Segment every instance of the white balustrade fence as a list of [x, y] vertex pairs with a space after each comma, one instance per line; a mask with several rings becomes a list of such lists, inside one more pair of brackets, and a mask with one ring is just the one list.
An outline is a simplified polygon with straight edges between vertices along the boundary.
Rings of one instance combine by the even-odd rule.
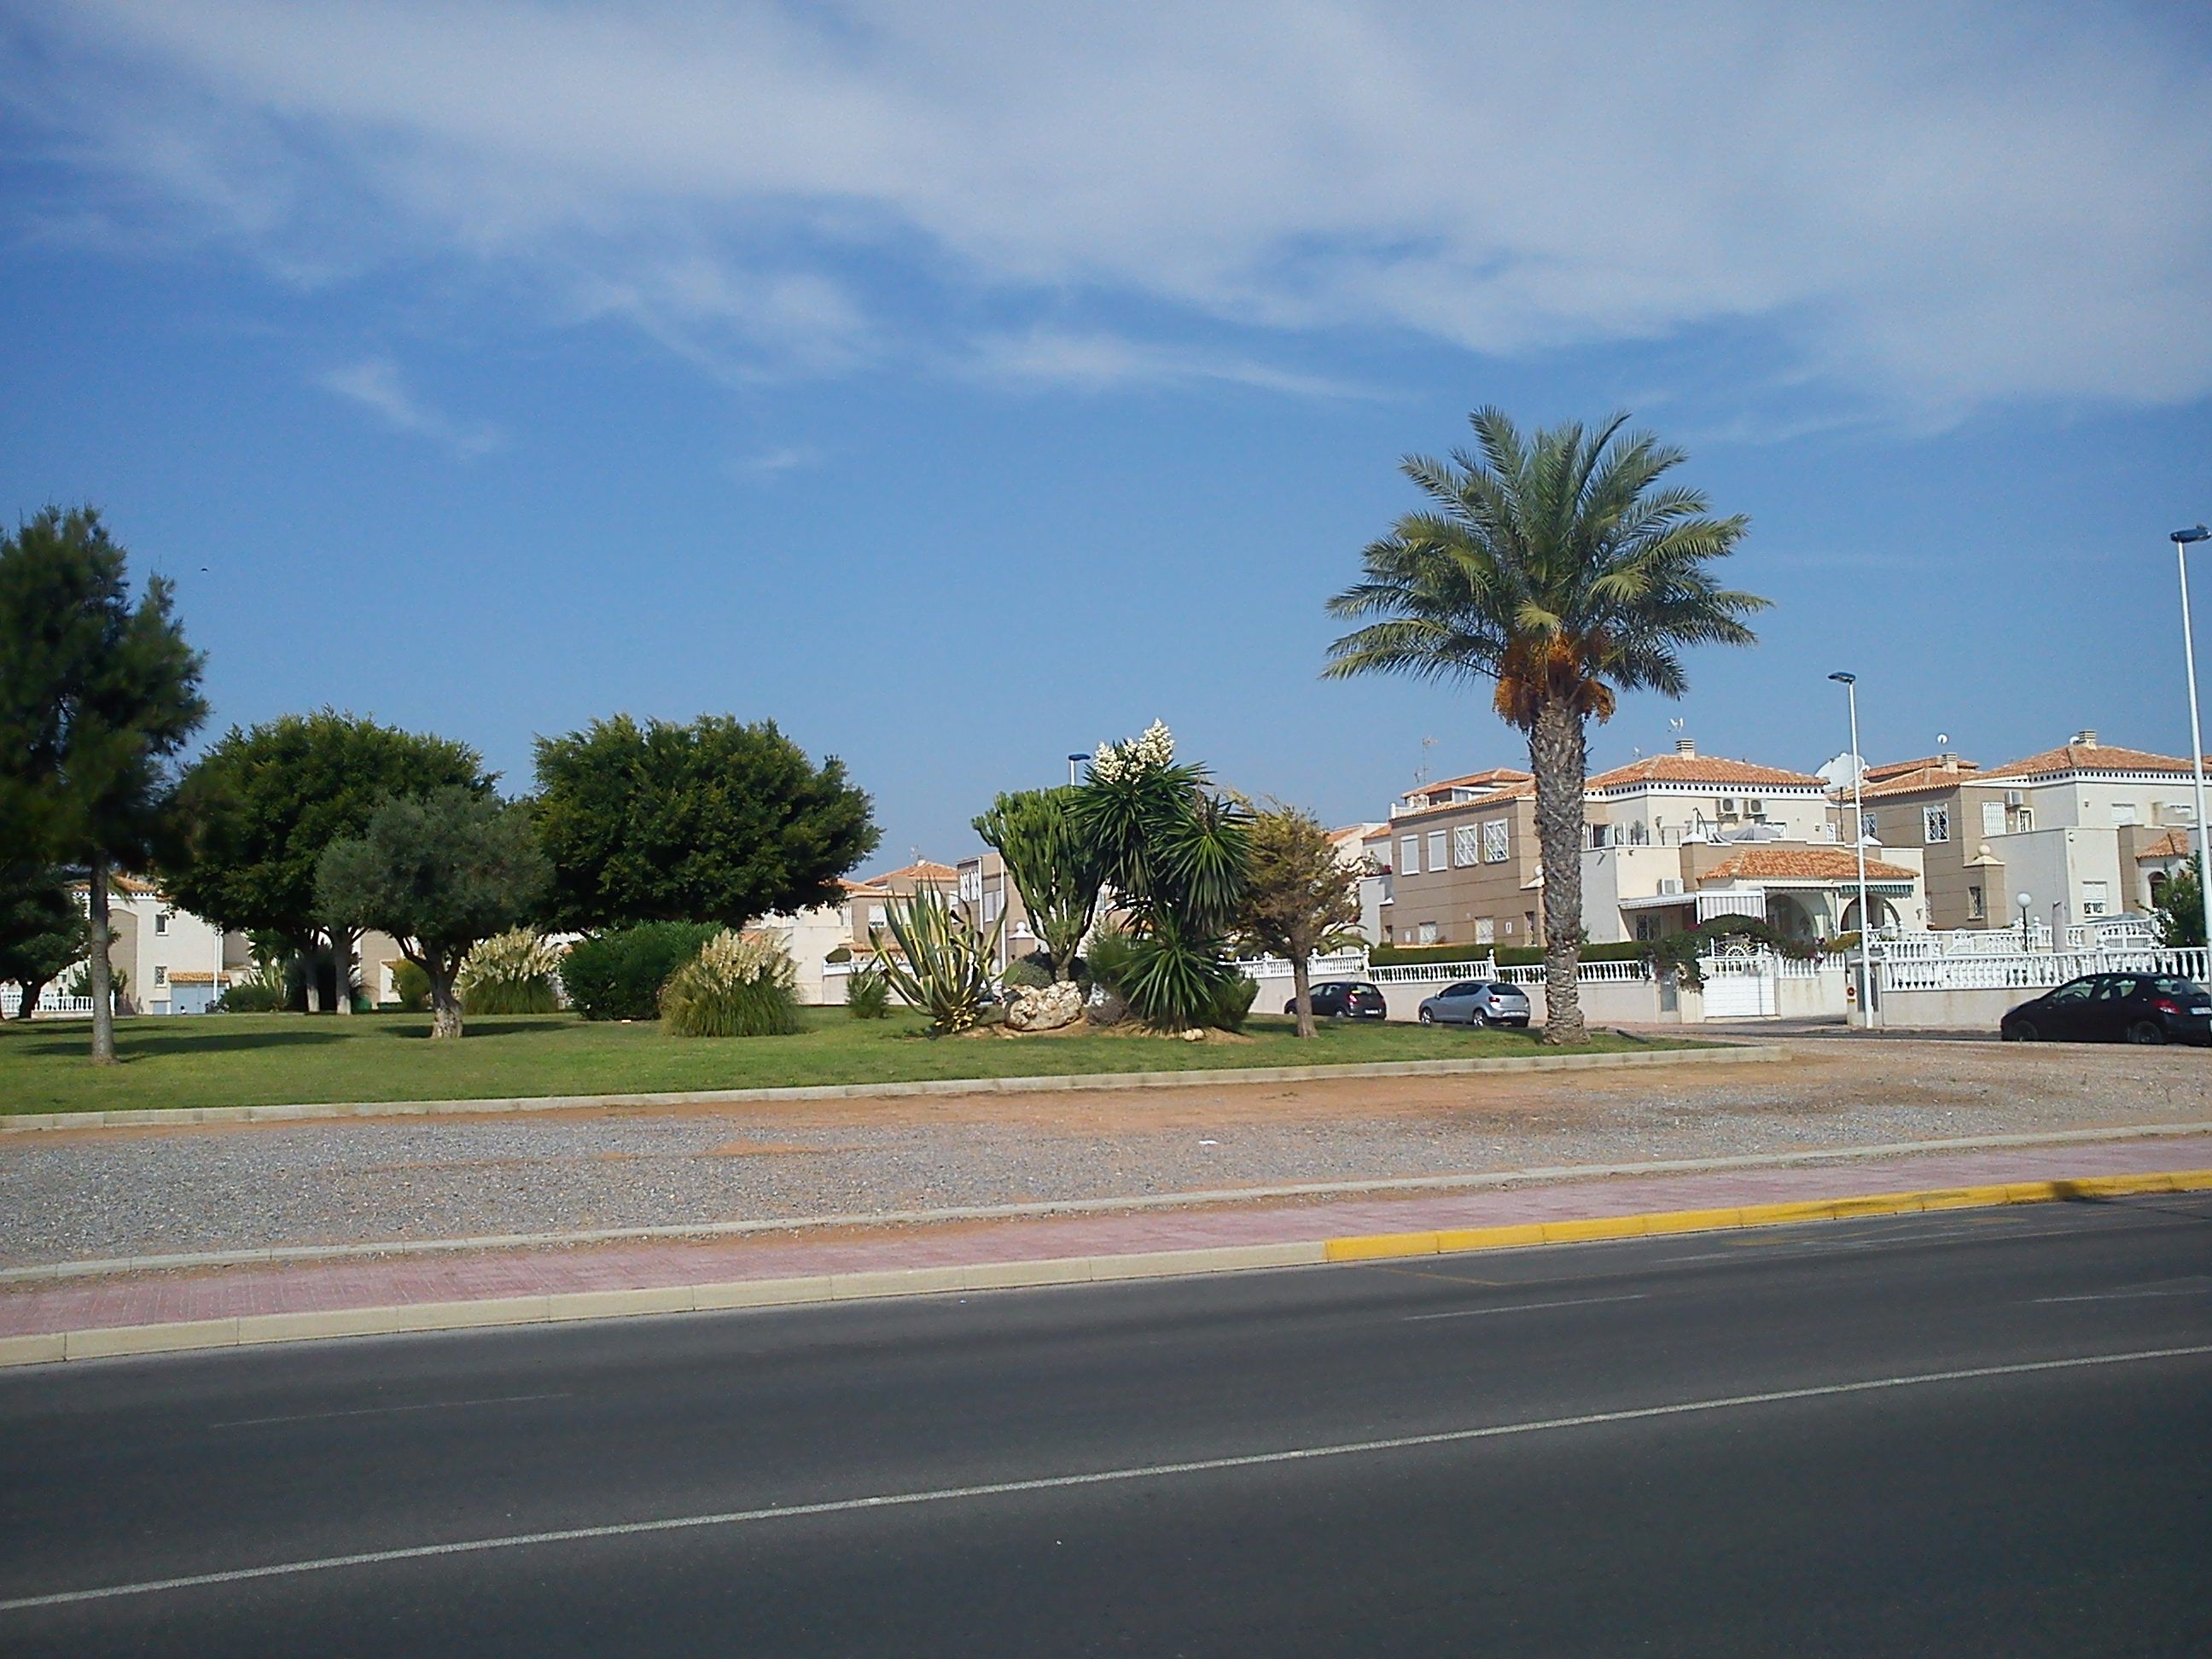
[[1893, 955], [1886, 945], [1876, 946], [1875, 966], [1881, 990], [1901, 992], [2048, 988], [2090, 974], [2130, 971], [2174, 976], [2203, 981], [2209, 970], [2206, 950], [2132, 949], [1996, 953], [1931, 957]]
[[[94, 1000], [88, 997], [76, 997], [62, 994], [50, 987], [41, 993], [33, 1018], [82, 1016], [89, 1018], [94, 1009]], [[16, 1018], [20, 1009], [21, 995], [21, 987], [12, 982], [0, 986], [0, 1016], [10, 1019]]]
[[[1345, 952], [1312, 958], [1309, 965], [1310, 979], [1314, 981], [1349, 977], [1370, 977], [1366, 956], [1362, 952]], [[1257, 981], [1292, 978], [1293, 964], [1289, 959], [1263, 957], [1242, 960], [1236, 965], [1248, 976]]]

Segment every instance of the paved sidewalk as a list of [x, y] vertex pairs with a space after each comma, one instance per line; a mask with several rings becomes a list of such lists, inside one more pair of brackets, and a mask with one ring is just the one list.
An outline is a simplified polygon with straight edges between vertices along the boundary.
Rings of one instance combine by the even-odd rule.
[[686, 1304], [677, 1289], [928, 1268], [962, 1268], [1304, 1243], [1350, 1236], [1464, 1229], [1843, 1198], [1893, 1192], [2212, 1168], [2212, 1133], [1538, 1185], [1474, 1192], [811, 1233], [807, 1236], [355, 1260], [325, 1264], [229, 1268], [19, 1285], [0, 1292], [0, 1339], [265, 1316], [473, 1302], [495, 1304], [452, 1323], [501, 1323], [499, 1300], [668, 1289], [672, 1308]]

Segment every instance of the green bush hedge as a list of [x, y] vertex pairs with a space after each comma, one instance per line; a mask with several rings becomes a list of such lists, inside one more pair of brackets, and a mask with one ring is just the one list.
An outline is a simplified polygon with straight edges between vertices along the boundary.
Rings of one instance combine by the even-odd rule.
[[562, 982], [572, 1006], [586, 1019], [657, 1019], [660, 1015], [660, 993], [676, 970], [695, 958], [721, 930], [714, 924], [663, 921], [611, 929], [576, 943], [561, 967]]

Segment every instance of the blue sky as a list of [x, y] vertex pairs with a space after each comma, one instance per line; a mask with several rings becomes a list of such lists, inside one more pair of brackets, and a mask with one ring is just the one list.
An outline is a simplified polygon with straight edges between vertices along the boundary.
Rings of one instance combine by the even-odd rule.
[[533, 738], [605, 714], [773, 716], [811, 751], [839, 753], [877, 799], [886, 861], [958, 853], [992, 792], [1063, 777], [1065, 754], [1162, 718], [1227, 781], [1346, 820], [1379, 814], [1425, 760], [1437, 775], [1522, 757], [1479, 694], [1316, 678], [1333, 628], [1320, 607], [1411, 495], [1397, 458], [1461, 443], [1468, 408], [1494, 401], [1531, 423], [1626, 409], [1692, 453], [1685, 477], [1754, 522], [1735, 578], [1774, 599], [1756, 650], [1699, 656], [1686, 701], [1631, 700], [1593, 741], [1600, 764], [1664, 745], [1678, 717], [1706, 750], [1808, 767], [1843, 746], [1831, 667], [1860, 672], [1867, 750], [1877, 759], [1951, 745], [1987, 763], [2052, 744], [2077, 727], [2178, 753], [2187, 743], [2167, 530], [2212, 516], [2212, 39], [2196, 7], [1453, 5], [1014, 6], [78, 3], [0, 6], [0, 512], [94, 500], [144, 568], [173, 574], [222, 726], [326, 702], [471, 740], [520, 788]]

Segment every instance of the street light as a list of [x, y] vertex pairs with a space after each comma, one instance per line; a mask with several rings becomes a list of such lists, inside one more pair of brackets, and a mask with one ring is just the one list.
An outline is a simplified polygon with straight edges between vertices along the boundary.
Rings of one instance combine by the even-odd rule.
[[2033, 901], [2031, 893], [2021, 891], [2015, 895], [2015, 902], [2021, 913], [2021, 951], [2026, 954], [2031, 950], [2030, 927], [2030, 909]]
[[1856, 704], [1856, 673], [1838, 672], [1826, 678], [1846, 687], [1850, 720], [1850, 751], [1853, 778], [1852, 839], [1856, 857], [1857, 888], [1861, 927], [1858, 954], [1860, 1017], [1863, 1023], [1871, 1025], [1871, 1013], [1869, 975], [1872, 923], [1867, 883], [1863, 792], [1863, 763], [1860, 749]]
[[2212, 859], [2208, 858], [2206, 838], [2205, 778], [2186, 574], [2185, 547], [2212, 538], [2212, 532], [2201, 524], [2169, 533], [2176, 550], [2185, 647], [2185, 660], [2190, 709], [2198, 876], [2208, 947], [2212, 947]]

